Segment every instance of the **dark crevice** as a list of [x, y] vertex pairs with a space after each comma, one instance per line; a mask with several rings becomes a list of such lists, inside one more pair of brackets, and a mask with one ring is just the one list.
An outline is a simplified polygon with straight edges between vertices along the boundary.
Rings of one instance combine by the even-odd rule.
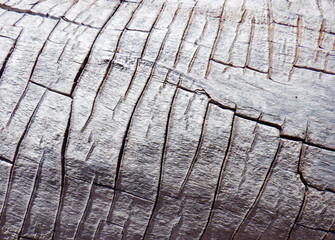
[[12, 161], [6, 158], [0, 156], [0, 161], [2, 161], [8, 163], [12, 165], [14, 163]]
[[175, 68], [179, 59], [179, 57], [181, 53], [183, 42], [185, 39], [187, 32], [189, 28], [190, 24], [191, 21], [195, 11], [194, 10], [197, 4], [197, 2], [196, 1], [189, 13], [189, 16], [186, 23], [185, 27], [183, 31], [183, 33], [178, 46], [177, 53], [175, 57], [173, 67]]
[[193, 170], [194, 166], [197, 161], [199, 157], [201, 148], [203, 144], [204, 139], [205, 129], [207, 121], [207, 117], [210, 109], [210, 104], [208, 100], [205, 113], [203, 117], [203, 121], [200, 135], [195, 153], [190, 166], [186, 175], [178, 192], [178, 197], [182, 196], [185, 186]]
[[125, 30], [130, 31], [141, 32], [145, 33], [149, 33], [151, 31], [137, 29], [133, 29], [126, 27]]
[[335, 75], [335, 72], [328, 71], [324, 69], [320, 69], [312, 67], [302, 66], [294, 64], [293, 67], [303, 69], [309, 70], [322, 73], [326, 74]]
[[316, 231], [320, 231], [326, 233], [335, 233], [335, 231], [331, 230], [321, 229], [323, 228], [317, 228], [311, 227], [297, 223], [297, 226], [300, 226], [304, 228]]
[[21, 30], [18, 36], [15, 40], [7, 55], [4, 60], [4, 61], [0, 70], [0, 85], [2, 81], [1, 82], [2, 76], [3, 74], [7, 64], [13, 52], [14, 51], [18, 41], [20, 37], [23, 30]]
[[248, 116], [238, 113], [236, 113], [236, 117], [237, 116], [244, 119], [257, 122], [257, 123], [271, 127], [278, 129], [279, 131], [281, 130], [281, 126], [278, 124], [277, 124], [270, 122], [265, 121], [258, 118], [256, 118]]
[[306, 141], [306, 140], [299, 137], [286, 135], [282, 134], [280, 134], [280, 138], [293, 141], [299, 141], [305, 144], [306, 145], [319, 148], [325, 150], [335, 152], [335, 148], [325, 146], [321, 144], [315, 143], [308, 141]]
[[[169, 25], [168, 29], [169, 29], [167, 33], [165, 34], [164, 38], [152, 67], [148, 78], [140, 94], [140, 95], [135, 104], [128, 122], [124, 135], [117, 162], [116, 173], [114, 183], [114, 188], [117, 189], [118, 187], [119, 178], [121, 171], [121, 165], [123, 157], [125, 151], [125, 147], [128, 140], [128, 136], [133, 117], [138, 106], [153, 76], [154, 71], [156, 67], [156, 64], [159, 58], [166, 40], [167, 36], [168, 36], [171, 24], [173, 23], [178, 12], [180, 8], [180, 4], [179, 4], [174, 14], [174, 16]], [[114, 195], [110, 210], [107, 219], [111, 217], [115, 203], [115, 193], [114, 191]], [[161, 10], [163, 10], [164, 6], [163, 5]], [[144, 50], [142, 53], [143, 54]]]
[[[35, 178], [32, 192], [30, 196], [26, 211], [25, 212], [23, 219], [23, 220], [20, 231], [19, 231], [18, 235], [19, 237], [22, 233], [25, 225], [25, 223], [27, 220], [30, 212], [33, 205], [33, 201], [37, 191], [39, 184], [41, 180], [42, 167], [45, 159], [45, 151], [43, 151], [42, 156], [40, 160]], [[19, 238], [17, 239], [19, 240]]]
[[[148, 86], [150, 81], [153, 76], [153, 74], [155, 66], [153, 66], [151, 70], [150, 74], [141, 92], [139, 97], [136, 102], [133, 109], [128, 122], [126, 128], [120, 150], [118, 158], [118, 160], [116, 168], [116, 172], [114, 182], [114, 188], [117, 189], [119, 184], [119, 180], [121, 172], [121, 166], [126, 145], [128, 141], [128, 136], [130, 129], [131, 124], [133, 120], [133, 118], [140, 102], [144, 94], [144, 93]], [[112, 213], [115, 202], [115, 193], [114, 191], [114, 196], [112, 202], [111, 208], [109, 213], [108, 220], [111, 213]]]
[[212, 58], [210, 60], [219, 64], [220, 64], [231, 67], [236, 68], [244, 69], [248, 69], [262, 74], [268, 74], [268, 72], [262, 71], [255, 68], [253, 68], [249, 66], [238, 66], [231, 64], [233, 63], [228, 63]]
[[205, 78], [206, 80], [208, 76], [210, 71], [210, 61], [213, 57], [214, 56], [214, 52], [216, 48], [219, 38], [220, 35], [223, 22], [224, 11], [225, 7], [226, 1], [225, 1], [222, 6], [222, 9], [220, 13], [218, 26], [216, 34], [213, 45], [212, 46], [210, 54], [207, 65], [205, 73]]
[[230, 132], [227, 145], [222, 163], [221, 165], [218, 179], [211, 206], [210, 212], [204, 229], [200, 237], [200, 239], [205, 239], [205, 236], [212, 219], [214, 212], [216, 201], [219, 193], [220, 187], [225, 169], [228, 157], [232, 147], [232, 143], [234, 127], [235, 117], [235, 113], [233, 114]]
[[162, 186], [164, 167], [167, 150], [170, 123], [172, 116], [172, 112], [178, 90], [178, 87], [180, 83], [180, 77], [176, 87], [171, 101], [169, 110], [165, 127], [165, 131], [164, 140], [161, 158], [160, 165], [159, 181], [158, 182], [156, 197], [154, 205], [147, 225], [142, 239], [147, 239], [147, 235], [148, 235], [151, 229], [150, 229], [154, 220], [154, 217], [157, 212], [157, 206], [159, 205], [159, 201], [161, 196], [161, 184]]
[[57, 226], [59, 220], [62, 203], [64, 196], [65, 192], [65, 188], [66, 166], [66, 159], [65, 155], [68, 142], [69, 135], [72, 115], [73, 103], [73, 94], [79, 80], [88, 62], [90, 56], [92, 52], [94, 44], [107, 24], [114, 15], [120, 6], [120, 2], [113, 10], [109, 17], [105, 22], [100, 30], [95, 37], [95, 38], [92, 43], [89, 51], [81, 65], [81, 66], [75, 77], [73, 84], [71, 89], [70, 96], [72, 99], [70, 107], [70, 112], [66, 129], [64, 135], [61, 154], [62, 177], [61, 180], [61, 195], [60, 195], [58, 207], [56, 216], [56, 220], [54, 226], [52, 239], [54, 239]]
[[163, 47], [164, 47], [168, 37], [170, 34], [171, 30], [171, 26], [174, 22], [178, 14], [180, 9], [181, 3], [180, 3], [174, 13], [174, 15], [168, 27], [168, 30], [164, 37], [159, 49], [158, 54], [154, 62], [155, 65], [158, 61], [160, 57], [161, 51], [162, 53]]
[[294, 67], [298, 59], [299, 51], [299, 49], [302, 26], [301, 16], [299, 15], [297, 19], [296, 43], [294, 59], [293, 58], [292, 66], [289, 72], [288, 81], [290, 81], [294, 70]]
[[187, 72], [188, 73], [190, 73], [194, 63], [196, 57], [199, 51], [200, 47], [199, 45], [198, 45], [192, 56], [191, 60], [188, 65]]
[[123, 97], [122, 98], [121, 97], [119, 101], [114, 108], [113, 114], [113, 118], [114, 116], [115, 110], [119, 105], [121, 102], [121, 101], [125, 101], [132, 86], [134, 80], [136, 76], [139, 65], [140, 58], [138, 58], [136, 62], [136, 65], [133, 73], [127, 88], [125, 92]]
[[[72, 20], [69, 19], [64, 16], [60, 17], [60, 18], [66, 22], [80, 26], [82, 26], [94, 29], [103, 29], [100, 27], [98, 27], [83, 23]], [[59, 17], [55, 17], [57, 19], [59, 19]]]
[[313, 188], [314, 189], [318, 191], [327, 191], [335, 194], [335, 190], [334, 190], [327, 188], [322, 188], [318, 186], [313, 185], [311, 184], [304, 178], [302, 170], [302, 159], [304, 155], [305, 151], [304, 145], [307, 145], [308, 147], [308, 144], [302, 142], [302, 144], [299, 156], [298, 169], [297, 171], [299, 175], [301, 182], [307, 187]]
[[[241, 118], [252, 121], [256, 121], [257, 123], [278, 129], [281, 133], [282, 129], [282, 126], [276, 123], [271, 122], [260, 119], [261, 116], [257, 118], [246, 115], [239, 113], [235, 111], [239, 108], [236, 104], [234, 109], [232, 106], [225, 105], [211, 98], [211, 96], [203, 89], [197, 89], [195, 90], [189, 89], [181, 85], [177, 87], [185, 91], [193, 93], [204, 94], [209, 98], [210, 103], [215, 105], [223, 109], [225, 109], [230, 110], [235, 112], [235, 115]], [[291, 136], [284, 134], [280, 133], [280, 138], [293, 141], [299, 141], [307, 145], [330, 151], [335, 151], [335, 148], [326, 146], [318, 143], [314, 143], [308, 140], [295, 136]], [[173, 85], [177, 84], [166, 81], [168, 83]]]
[[309, 187], [305, 186], [305, 190], [301, 205], [300, 206], [298, 213], [289, 231], [286, 239], [289, 240], [291, 237], [293, 231], [296, 225], [298, 225], [298, 222], [302, 214], [302, 213], [307, 201], [306, 202], [308, 192], [308, 188]]
[[85, 158], [85, 162], [88, 161], [88, 160], [93, 152], [96, 145], [96, 144], [94, 141], [90, 148]]
[[[116, 54], [118, 51], [122, 37], [128, 26], [133, 18], [133, 17], [135, 13], [138, 9], [140, 5], [141, 5], [143, 0], [141, 2], [140, 1], [134, 10], [133, 10], [131, 15], [127, 22], [125, 27], [121, 32], [118, 38], [115, 49], [114, 48], [114, 53], [112, 57], [109, 61], [104, 75], [102, 80], [99, 85], [95, 95], [93, 101], [91, 108], [90, 113], [83, 127], [82, 126], [81, 132], [83, 132], [87, 127], [91, 120], [92, 119], [97, 100], [109, 75], [112, 70], [114, 65], [113, 65]], [[115, 10], [116, 11], [118, 8]]]
[[[296, 28], [299, 26], [295, 25], [294, 25], [286, 23], [279, 22], [275, 20], [272, 20], [272, 23], [288, 27]], [[315, 31], [319, 31], [312, 28], [306, 26], [302, 26], [304, 27], [300, 27], [303, 29]], [[335, 35], [335, 32], [332, 32], [325, 29], [321, 30], [325, 33], [333, 35]]]
[[59, 20], [61, 19], [69, 23], [90, 28], [97, 29], [101, 29], [98, 27], [92, 26], [88, 24], [77, 22], [69, 19], [64, 16], [58, 17], [50, 15], [47, 12], [46, 14], [42, 13], [35, 12], [29, 9], [21, 9], [17, 8], [4, 4], [0, 3], [0, 9], [2, 9], [13, 12], [26, 14], [40, 17], [47, 18], [54, 20]]
[[[107, 222], [104, 220], [100, 220], [97, 227], [94, 235], [93, 240], [100, 239], [100, 235], [99, 237], [101, 230], [102, 232], [103, 224], [102, 226], [103, 222]], [[122, 227], [121, 225], [120, 227]]]
[[2, 209], [0, 219], [0, 226], [3, 221], [3, 214], [6, 208], [6, 206], [8, 203], [8, 199], [11, 185], [13, 180], [15, 168], [15, 164], [18, 157], [20, 147], [23, 141], [26, 136], [36, 114], [36, 113], [40, 106], [43, 101], [44, 98], [47, 91], [45, 91], [39, 101], [33, 112], [30, 117], [20, 138], [17, 144], [15, 151], [11, 168], [9, 178], [8, 184], [5, 197], [4, 198], [3, 208]]
[[213, 99], [210, 99], [210, 103], [217, 106], [222, 109], [229, 110], [230, 110], [236, 113], [237, 106], [236, 103], [234, 108], [229, 106], [224, 105], [217, 101]]
[[115, 14], [121, 5], [121, 3], [119, 3], [113, 10], [109, 17], [108, 18], [104, 23], [95, 37], [91, 45], [90, 49], [80, 67], [79, 70], [76, 75], [71, 89], [70, 95], [73, 96], [74, 91], [83, 72], [87, 64], [93, 50], [93, 48], [98, 38], [102, 32], [105, 28], [108, 23]]
[[279, 25], [282, 25], [283, 26], [296, 28], [297, 26], [298, 25], [294, 25], [285, 23], [279, 22], [275, 20], [272, 20], [272, 23]]
[[74, 237], [74, 239], [80, 239], [78, 236], [82, 230], [85, 219], [88, 216], [89, 212], [87, 212], [91, 209], [92, 201], [94, 200], [92, 200], [94, 185], [93, 183], [95, 179], [93, 179], [93, 181], [91, 183], [89, 195], [86, 203], [84, 211], [81, 217], [76, 230]]
[[28, 89], [29, 83], [30, 83], [35, 69], [40, 56], [42, 53], [45, 47], [48, 40], [51, 36], [54, 31], [57, 27], [60, 21], [58, 21], [54, 26], [47, 37], [37, 55], [30, 73], [29, 78], [24, 89], [22, 94], [19, 99], [14, 108], [6, 125], [8, 127], [13, 118], [20, 105], [20, 104], [25, 96]]
[[251, 21], [250, 31], [249, 36], [247, 52], [246, 57], [245, 63], [245, 67], [248, 67], [249, 63], [251, 47], [252, 47], [252, 42], [254, 34], [255, 22], [255, 18], [253, 17]]
[[243, 10], [240, 20], [237, 24], [237, 25], [235, 29], [235, 34], [232, 42], [229, 48], [228, 53], [228, 62], [230, 63], [231, 61], [233, 50], [237, 41], [239, 33], [242, 23], [244, 23], [247, 10], [246, 8], [245, 10], [245, 1], [243, 1], [241, 9], [241, 11]]
[[72, 96], [70, 94], [60, 91], [57, 90], [49, 87], [37, 82], [33, 81], [28, 81], [31, 83], [37, 85], [46, 89], [50, 91], [55, 93], [60, 94], [66, 97], [72, 98]]
[[119, 192], [127, 194], [135, 197], [139, 199], [141, 199], [148, 202], [153, 202], [152, 200], [142, 197], [133, 193], [129, 192], [128, 191], [116, 188], [113, 187], [108, 185], [99, 183], [93, 182], [93, 185], [104, 188], [107, 188], [112, 190], [116, 192]]
[[55, 20], [59, 20], [59, 18], [54, 16], [48, 15], [50, 14], [45, 14], [32, 11], [28, 9], [25, 9], [27, 10], [17, 8], [4, 4], [0, 3], [0, 8], [5, 10], [14, 12], [18, 13], [22, 13], [31, 15], [38, 16], [45, 18], [49, 18]]
[[24, 240], [37, 240], [39, 239], [35, 239], [33, 238], [20, 235], [18, 235], [18, 238]]
[[256, 206], [259, 202], [262, 196], [268, 182], [271, 176], [275, 165], [279, 157], [280, 152], [282, 147], [282, 141], [280, 140], [274, 157], [269, 167], [262, 185], [253, 203], [246, 214], [244, 218], [241, 222], [237, 229], [234, 232], [231, 238], [233, 240], [242, 228], [245, 223], [248, 219], [249, 217], [254, 215], [255, 208]]
[[326, 239], [329, 233], [334, 233], [335, 235], [335, 230], [332, 230], [335, 224], [335, 220], [333, 220], [333, 222], [330, 227], [329, 227], [327, 231], [329, 232], [324, 236], [325, 237], [320, 240], [322, 240]]
[[304, 142], [304, 139], [296, 136], [291, 136], [283, 134], [280, 134], [280, 137], [287, 140], [295, 141], [299, 141]]
[[[150, 29], [145, 41], [144, 46], [141, 53], [140, 58], [137, 59], [135, 69], [130, 81], [129, 85], [128, 83], [127, 91], [126, 89], [123, 99], [122, 97], [123, 102], [127, 97], [132, 85], [136, 75], [138, 69], [139, 63], [139, 61], [143, 58], [145, 50], [146, 50], [148, 41], [149, 41], [149, 37], [151, 36], [152, 31], [156, 25], [162, 13], [164, 8], [165, 8], [165, 2], [164, 2], [161, 7], [159, 12], [154, 21]], [[114, 109], [118, 106], [119, 102], [118, 103]], [[114, 115], [114, 110], [113, 113]]]
[[54, 225], [52, 239], [55, 239], [55, 235], [57, 226], [58, 225], [62, 204], [64, 198], [65, 192], [65, 188], [66, 168], [66, 151], [68, 143], [70, 128], [72, 115], [73, 99], [72, 100], [70, 106], [70, 111], [66, 128], [64, 133], [62, 146], [61, 151], [61, 188], [58, 206], [56, 216], [55, 223]]
[[[282, 129], [282, 126], [276, 123], [271, 122], [262, 120], [261, 116], [257, 118], [235, 112], [238, 108], [236, 104], [234, 109], [232, 106], [225, 105], [211, 98], [211, 96], [203, 89], [197, 89], [195, 90], [189, 89], [181, 85], [177, 87], [185, 91], [193, 93], [204, 94], [209, 98], [210, 103], [215, 105], [223, 109], [234, 111], [236, 116], [237, 116], [244, 119], [252, 121], [256, 121], [257, 123], [278, 129], [281, 133]], [[291, 136], [284, 134], [280, 133], [280, 138], [293, 141], [300, 141], [307, 145], [311, 146], [330, 151], [335, 151], [335, 148], [322, 145], [322, 144], [310, 142], [311, 141], [295, 136]], [[166, 82], [173, 85], [177, 85], [174, 83], [172, 83], [168, 81]]]
[[203, 89], [198, 89], [192, 90], [175, 83], [170, 82], [166, 80], [165, 83], [166, 83], [176, 86], [181, 89], [188, 92], [198, 94], [202, 94], [207, 96], [210, 102], [212, 100], [209, 94]]
[[141, 53], [140, 58], [142, 59], [144, 55], [145, 49], [146, 51], [147, 44], [149, 40], [149, 36], [150, 37], [153, 30], [156, 26], [158, 21], [159, 20], [162, 13], [165, 7], [165, 4], [167, 3], [164, 2], [161, 7], [159, 12], [154, 21], [149, 31], [149, 33], [144, 43], [144, 46]]

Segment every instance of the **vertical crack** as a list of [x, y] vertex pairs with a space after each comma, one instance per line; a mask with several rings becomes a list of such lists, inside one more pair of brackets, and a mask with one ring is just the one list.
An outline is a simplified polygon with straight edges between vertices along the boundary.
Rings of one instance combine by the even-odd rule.
[[167, 38], [169, 35], [171, 31], [171, 26], [172, 24], [175, 20], [178, 14], [181, 7], [181, 3], [179, 3], [177, 8], [174, 13], [174, 15], [171, 22], [170, 23], [168, 27], [168, 30], [166, 34], [165, 35], [159, 50], [158, 52], [159, 52], [157, 57], [156, 58], [155, 62], [159, 61], [160, 55], [164, 47], [167, 40]]
[[298, 221], [302, 214], [304, 208], [306, 204], [307, 196], [309, 190], [307, 186], [305, 186], [305, 190], [301, 205], [300, 206], [298, 213], [287, 235], [287, 236], [286, 240], [289, 240], [291, 237], [293, 231], [298, 222]]
[[210, 101], [208, 101], [206, 108], [205, 114], [204, 114], [202, 126], [200, 135], [197, 146], [196, 151], [193, 158], [190, 166], [187, 173], [179, 190], [178, 195], [179, 196], [181, 196], [184, 190], [184, 188], [193, 170], [195, 164], [198, 159], [200, 152], [200, 150], [204, 140], [205, 128], [207, 120], [208, 113], [210, 108]]
[[4, 60], [3, 64], [0, 70], [0, 85], [2, 81], [1, 82], [2, 76], [3, 74], [7, 64], [11, 56], [14, 51], [18, 41], [21, 35], [23, 30], [21, 30], [18, 36], [15, 40], [7, 55]]
[[255, 23], [255, 18], [253, 17], [251, 21], [250, 32], [248, 44], [247, 53], [245, 63], [245, 67], [248, 67], [250, 55], [252, 41], [254, 33]]
[[249, 216], [251, 216], [254, 211], [255, 211], [255, 207], [258, 203], [262, 195], [269, 180], [271, 175], [272, 175], [273, 169], [278, 158], [282, 147], [282, 140], [280, 140], [278, 145], [277, 150], [274, 157], [273, 161], [272, 161], [265, 178], [263, 183], [257, 195], [255, 200], [249, 209], [244, 218], [241, 222], [237, 229], [234, 232], [231, 238], [232, 240], [235, 239], [235, 238], [237, 234], [241, 229], [244, 224], [247, 220]]
[[74, 239], [79, 239], [78, 236], [83, 227], [85, 217], [89, 214], [89, 208], [91, 204], [92, 206], [92, 198], [94, 186], [95, 177], [93, 177], [92, 180], [90, 188], [89, 196], [88, 196], [84, 211], [81, 217], [76, 230], [75, 234]]
[[328, 233], [335, 233], [333, 230], [332, 230], [335, 224], [335, 219], [329, 228], [328, 227], [327, 234], [325, 234], [325, 236], [320, 240], [324, 240], [327, 239], [328, 235], [330, 234]]
[[238, 193], [242, 185], [245, 181], [246, 176], [245, 176], [247, 169], [247, 164], [250, 159], [250, 154], [253, 150], [256, 143], [256, 141], [260, 134], [259, 135], [258, 129], [259, 125], [257, 121], [255, 127], [253, 131], [254, 137], [250, 146], [246, 153], [246, 158], [244, 160], [244, 167], [241, 174], [241, 180], [238, 187]]
[[213, 217], [214, 212], [215, 208], [215, 204], [218, 196], [221, 182], [223, 178], [223, 174], [225, 170], [227, 162], [228, 157], [232, 147], [232, 143], [234, 127], [235, 119], [235, 112], [234, 112], [231, 125], [230, 133], [226, 150], [224, 156], [220, 169], [220, 171], [213, 199], [209, 215], [204, 229], [200, 237], [200, 239], [205, 239], [205, 237], [204, 237], [208, 229], [210, 223]]
[[[75, 77], [71, 90], [70, 95], [73, 96], [74, 91], [78, 83], [79, 79], [87, 64], [93, 50], [93, 48], [98, 38], [101, 34], [102, 32], [105, 28], [108, 23], [115, 14], [121, 5], [121, 0], [118, 5], [114, 7], [113, 11], [112, 12], [108, 18], [104, 23], [98, 32], [93, 41], [91, 45], [90, 49], [81, 65], [81, 66]], [[77, 1], [79, 0], [75, 0]]]
[[178, 87], [180, 83], [181, 79], [179, 78], [177, 85], [175, 86], [175, 90], [172, 98], [168, 114], [165, 129], [164, 141], [163, 146], [161, 158], [159, 179], [157, 189], [156, 197], [153, 209], [151, 214], [142, 239], [146, 239], [147, 236], [150, 230], [151, 224], [153, 223], [154, 217], [157, 211], [157, 207], [160, 199], [161, 193], [160, 191], [163, 178], [165, 161], [167, 150], [168, 142], [169, 128], [172, 114], [173, 106], [174, 105], [177, 94], [179, 88]]
[[183, 32], [182, 37], [179, 44], [176, 56], [175, 57], [174, 63], [173, 67], [175, 68], [179, 59], [181, 53], [183, 42], [184, 41], [192, 19], [195, 11], [194, 11], [197, 4], [197, 2], [196, 1], [192, 8], [189, 14], [189, 16], [185, 27]]
[[[126, 91], [122, 100], [124, 100], [126, 99], [131, 87], [136, 75], [138, 68], [140, 59], [142, 59], [145, 51], [147, 47], [148, 42], [152, 32], [156, 25], [165, 7], [165, 4], [167, 3], [164, 2], [161, 7], [159, 12], [154, 21], [149, 31], [149, 33], [147, 36], [139, 59], [137, 59], [137, 60], [134, 72], [131, 79]], [[113, 113], [114, 115], [114, 110]]]
[[289, 77], [288, 79], [290, 82], [293, 72], [294, 68], [297, 62], [299, 53], [299, 48], [302, 26], [301, 16], [299, 14], [297, 21], [297, 27], [296, 40], [296, 44], [294, 60], [293, 60], [291, 69], [289, 73]]
[[35, 69], [40, 56], [42, 53], [47, 43], [54, 31], [57, 27], [60, 22], [60, 20], [58, 20], [56, 24], [55, 24], [53, 28], [50, 32], [47, 38], [44, 42], [41, 48], [38, 53], [32, 68], [30, 75], [23, 92], [18, 101], [12, 112], [8, 121], [7, 122], [6, 127], [8, 127], [12, 120], [21, 103], [21, 102], [26, 94], [27, 90], [28, 90], [28, 86], [31, 80]]
[[212, 48], [211, 47], [210, 57], [209, 57], [206, 69], [204, 78], [207, 79], [210, 69], [210, 60], [213, 59], [214, 53], [215, 50], [218, 42], [221, 31], [222, 26], [223, 22], [223, 17], [226, 1], [223, 4], [221, 12], [219, 18], [218, 28], [216, 34], [214, 42]]
[[235, 46], [237, 40], [241, 25], [245, 20], [246, 12], [247, 14], [247, 9], [245, 9], [245, 0], [244, 0], [241, 9], [243, 9], [243, 12], [241, 16], [240, 20], [237, 24], [236, 31], [236, 33], [233, 40], [231, 45], [230, 46], [228, 53], [228, 58], [227, 62], [230, 64], [232, 64], [231, 60], [234, 46]]
[[316, 0], [316, 3], [321, 16], [323, 19], [324, 16], [321, 3], [320, 0]]
[[325, 19], [323, 19], [321, 25], [319, 32], [318, 44], [318, 48], [322, 48], [322, 42], [324, 33], [325, 25]]
[[58, 206], [53, 230], [52, 239], [56, 239], [55, 238], [56, 229], [58, 225], [60, 220], [61, 206], [62, 206], [65, 193], [65, 188], [66, 168], [66, 151], [68, 143], [70, 129], [72, 114], [73, 102], [73, 98], [71, 101], [70, 107], [70, 111], [66, 128], [64, 133], [62, 146], [61, 153], [61, 189]]
[[272, 63], [273, 42], [273, 31], [272, 22], [271, 5], [271, 0], [268, 0], [267, 3], [268, 7], [267, 8], [267, 13], [268, 37], [269, 50], [268, 55], [268, 70], [267, 75], [269, 79], [271, 79]]
[[112, 71], [113, 67], [114, 60], [118, 51], [122, 37], [128, 26], [133, 18], [134, 15], [138, 9], [141, 4], [142, 4], [143, 0], [141, 0], [133, 11], [124, 28], [121, 32], [118, 38], [112, 59], [110, 59], [103, 78], [99, 85], [94, 98], [93, 101], [89, 116], [88, 117], [84, 125], [81, 130], [82, 133], [86, 128], [91, 120], [96, 104], [96, 102], [110, 73]]
[[[138, 99], [137, 100], [133, 109], [130, 117], [124, 134], [122, 143], [119, 154], [116, 169], [116, 173], [114, 183], [114, 189], [119, 189], [118, 184], [119, 186], [119, 177], [121, 173], [121, 166], [125, 150], [126, 145], [128, 141], [128, 136], [131, 124], [133, 120], [134, 115], [142, 98], [143, 98], [144, 93], [148, 86], [151, 79], [152, 79], [156, 63], [152, 67], [150, 74], [142, 90]], [[116, 191], [114, 191], [113, 198], [110, 210], [107, 219], [109, 219], [110, 218], [114, 208], [115, 204]]]
[[93, 238], [94, 240], [99, 239], [98, 236], [100, 232], [101, 230], [102, 232], [103, 225], [102, 225], [104, 220], [100, 220], [99, 222]]
[[195, 51], [192, 56], [190, 63], [188, 65], [187, 73], [190, 73], [192, 67], [194, 63], [196, 57], [198, 53], [200, 46], [198, 45]]
[[20, 147], [32, 123], [37, 111], [39, 108], [44, 98], [47, 91], [46, 89], [42, 96], [34, 110], [27, 123], [25, 127], [25, 129], [20, 138], [16, 147], [10, 172], [8, 184], [6, 191], [5, 198], [2, 210], [1, 209], [0, 220], [0, 225], [2, 225], [4, 212], [8, 203], [10, 188], [12, 185], [14, 175], [16, 160], [17, 160]]
[[18, 234], [18, 240], [22, 234], [23, 228], [24, 230], [25, 223], [27, 219], [28, 215], [31, 211], [33, 201], [34, 197], [36, 194], [39, 184], [41, 180], [41, 176], [42, 168], [44, 162], [45, 156], [45, 152], [43, 149], [42, 157], [40, 160], [36, 175], [35, 177], [33, 189], [31, 194], [30, 197], [28, 204], [23, 220], [21, 228]]
[[197, 55], [200, 49], [200, 44], [198, 44], [198, 41], [202, 39], [204, 35], [208, 25], [208, 20], [206, 16], [206, 21], [204, 25], [200, 36], [195, 42], [195, 43], [197, 46], [196, 50], [195, 51], [192, 56], [191, 60], [188, 65], [187, 72], [188, 73], [190, 73], [191, 70], [195, 61]]
[[[168, 27], [169, 29], [165, 35], [155, 60], [151, 69], [151, 71], [141, 92], [139, 97], [136, 102], [133, 109], [127, 125], [126, 128], [123, 139], [118, 158], [114, 183], [114, 189], [118, 189], [119, 177], [121, 170], [121, 165], [123, 157], [125, 151], [125, 147], [128, 140], [128, 137], [130, 126], [132, 122], [134, 114], [148, 86], [151, 79], [152, 79], [155, 68], [156, 68], [157, 62], [160, 56], [167, 37], [169, 33], [171, 24], [173, 23], [178, 13], [180, 8], [180, 4], [179, 4], [174, 14], [174, 16]], [[113, 209], [115, 205], [115, 201], [116, 191], [114, 191], [112, 203], [109, 212], [107, 219], [110, 219], [112, 215]]]

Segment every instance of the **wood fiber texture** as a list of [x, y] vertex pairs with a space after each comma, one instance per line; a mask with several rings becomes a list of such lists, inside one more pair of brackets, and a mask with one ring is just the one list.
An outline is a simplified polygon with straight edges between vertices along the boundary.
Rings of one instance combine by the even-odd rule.
[[106, 0], [0, 0], [0, 239], [36, 240], [41, 239], [317, 239], [335, 240], [335, 0], [134, 0], [130, 1]]

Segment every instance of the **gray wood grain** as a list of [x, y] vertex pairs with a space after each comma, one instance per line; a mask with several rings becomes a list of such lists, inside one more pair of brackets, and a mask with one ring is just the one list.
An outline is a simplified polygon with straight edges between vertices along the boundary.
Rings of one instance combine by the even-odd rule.
[[335, 2], [331, 0], [288, 1], [280, 0], [198, 0], [156, 0], [112, 1], [98, 0], [58, 1], [50, 0], [36, 1], [0, 0], [0, 239], [335, 239]]

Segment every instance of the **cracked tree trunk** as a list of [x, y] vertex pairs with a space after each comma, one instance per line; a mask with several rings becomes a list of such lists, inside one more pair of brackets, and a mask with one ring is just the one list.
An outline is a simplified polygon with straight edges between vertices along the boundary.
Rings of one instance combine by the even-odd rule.
[[332, 0], [287, 1], [283, 0], [215, 0], [160, 0], [108, 1], [100, 0], [32, 1], [0, 0], [0, 239], [327, 239], [335, 239], [335, 4]]

